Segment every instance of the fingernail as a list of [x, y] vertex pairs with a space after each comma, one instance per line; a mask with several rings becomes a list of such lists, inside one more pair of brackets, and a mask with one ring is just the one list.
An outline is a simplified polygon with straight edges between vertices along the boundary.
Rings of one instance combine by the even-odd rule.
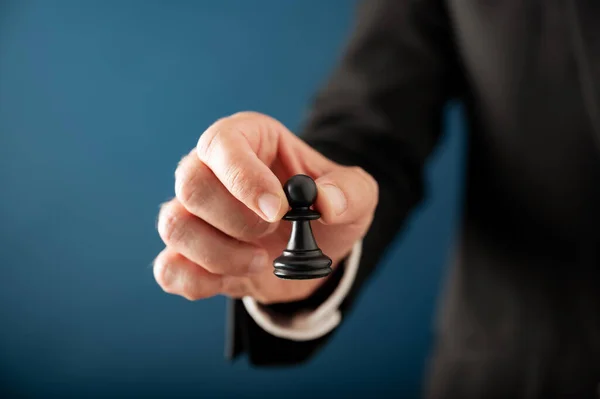
[[257, 274], [263, 271], [264, 271], [268, 261], [267, 256], [264, 252], [261, 251], [255, 255], [249, 265], [248, 270], [250, 274]]
[[321, 186], [324, 192], [326, 197], [331, 205], [336, 215], [340, 215], [346, 210], [347, 206], [347, 202], [345, 196], [341, 190], [335, 186], [331, 184], [325, 184]]
[[278, 214], [281, 203], [281, 199], [277, 196], [269, 193], [265, 193], [259, 197], [258, 202], [258, 206], [262, 213], [266, 216], [269, 221], [274, 221]]

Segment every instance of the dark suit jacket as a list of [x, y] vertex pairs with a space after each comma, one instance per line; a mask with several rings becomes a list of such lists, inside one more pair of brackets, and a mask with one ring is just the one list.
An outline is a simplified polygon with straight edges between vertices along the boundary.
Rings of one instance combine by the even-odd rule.
[[[451, 99], [460, 99], [465, 105], [469, 130], [465, 204], [457, 257], [444, 299], [428, 393], [432, 397], [456, 398], [493, 397], [549, 397], [566, 394], [596, 397], [600, 376], [600, 201], [600, 0], [377, 0], [363, 2], [353, 36], [336, 71], [316, 99], [302, 137], [327, 157], [344, 164], [359, 165], [373, 175], [380, 184], [380, 200], [372, 227], [365, 238], [359, 275], [341, 310], [348, 312], [386, 247], [399, 232], [408, 213], [423, 198], [423, 167], [438, 138], [443, 106]], [[245, 351], [254, 365], [294, 364], [306, 360], [331, 337], [301, 343], [275, 338], [258, 328], [239, 302], [233, 304], [234, 331], [230, 347], [232, 357]], [[290, 313], [302, 308], [315, 308], [335, 287], [343, 267], [311, 298], [300, 303], [272, 306], [273, 311]]]

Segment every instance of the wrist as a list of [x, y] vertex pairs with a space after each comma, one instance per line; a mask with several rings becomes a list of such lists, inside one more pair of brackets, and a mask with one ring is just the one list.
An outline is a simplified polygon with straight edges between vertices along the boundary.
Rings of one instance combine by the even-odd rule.
[[[306, 311], [311, 311], [317, 309], [337, 288], [344, 273], [345, 266], [343, 260], [339, 260], [335, 266], [332, 266], [333, 272], [326, 277], [319, 279], [318, 283], [312, 288], [304, 298], [282, 302], [264, 304], [257, 301], [260, 306], [268, 311], [283, 315], [288, 315]], [[298, 282], [301, 284], [306, 282]]]
[[275, 336], [286, 339], [297, 341], [306, 341], [316, 339], [332, 331], [341, 322], [342, 314], [340, 308], [354, 283], [358, 271], [362, 248], [362, 242], [360, 241], [355, 244], [349, 257], [340, 262], [332, 274], [313, 295], [304, 300], [289, 303], [265, 305], [260, 305], [250, 297], [244, 297], [242, 301], [246, 310], [250, 316], [262, 329]]

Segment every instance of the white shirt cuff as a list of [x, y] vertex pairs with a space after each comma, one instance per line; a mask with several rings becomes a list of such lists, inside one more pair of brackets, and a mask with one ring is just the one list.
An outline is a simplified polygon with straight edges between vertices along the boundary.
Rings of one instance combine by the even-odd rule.
[[354, 245], [350, 254], [346, 261], [344, 273], [338, 286], [329, 298], [314, 311], [296, 314], [290, 317], [279, 316], [270, 314], [255, 300], [249, 296], [241, 298], [248, 313], [261, 328], [272, 335], [281, 338], [296, 341], [307, 341], [319, 338], [330, 332], [340, 324], [342, 318], [339, 307], [349, 292], [354, 282], [358, 270], [362, 247], [362, 240]]

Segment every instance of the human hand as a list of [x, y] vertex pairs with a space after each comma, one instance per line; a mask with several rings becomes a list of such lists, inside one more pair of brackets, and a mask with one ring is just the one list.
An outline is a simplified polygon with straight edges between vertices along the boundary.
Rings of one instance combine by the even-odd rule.
[[180, 162], [175, 174], [175, 198], [162, 205], [158, 220], [158, 231], [166, 246], [154, 262], [154, 277], [164, 291], [195, 300], [222, 294], [235, 298], [249, 296], [264, 304], [296, 301], [309, 297], [325, 279], [303, 280], [284, 280], [274, 276], [272, 262], [285, 248], [291, 232], [291, 224], [280, 220], [289, 207], [281, 185], [295, 174], [305, 174], [314, 178], [318, 189], [317, 199], [314, 206], [323, 216], [312, 224], [315, 239], [322, 251], [332, 259], [334, 269], [350, 251], [354, 243], [362, 237], [370, 226], [378, 199], [378, 187], [376, 181], [361, 168], [342, 166], [329, 160], [309, 146], [274, 119], [258, 113], [242, 112], [217, 121], [200, 137], [197, 147]]

